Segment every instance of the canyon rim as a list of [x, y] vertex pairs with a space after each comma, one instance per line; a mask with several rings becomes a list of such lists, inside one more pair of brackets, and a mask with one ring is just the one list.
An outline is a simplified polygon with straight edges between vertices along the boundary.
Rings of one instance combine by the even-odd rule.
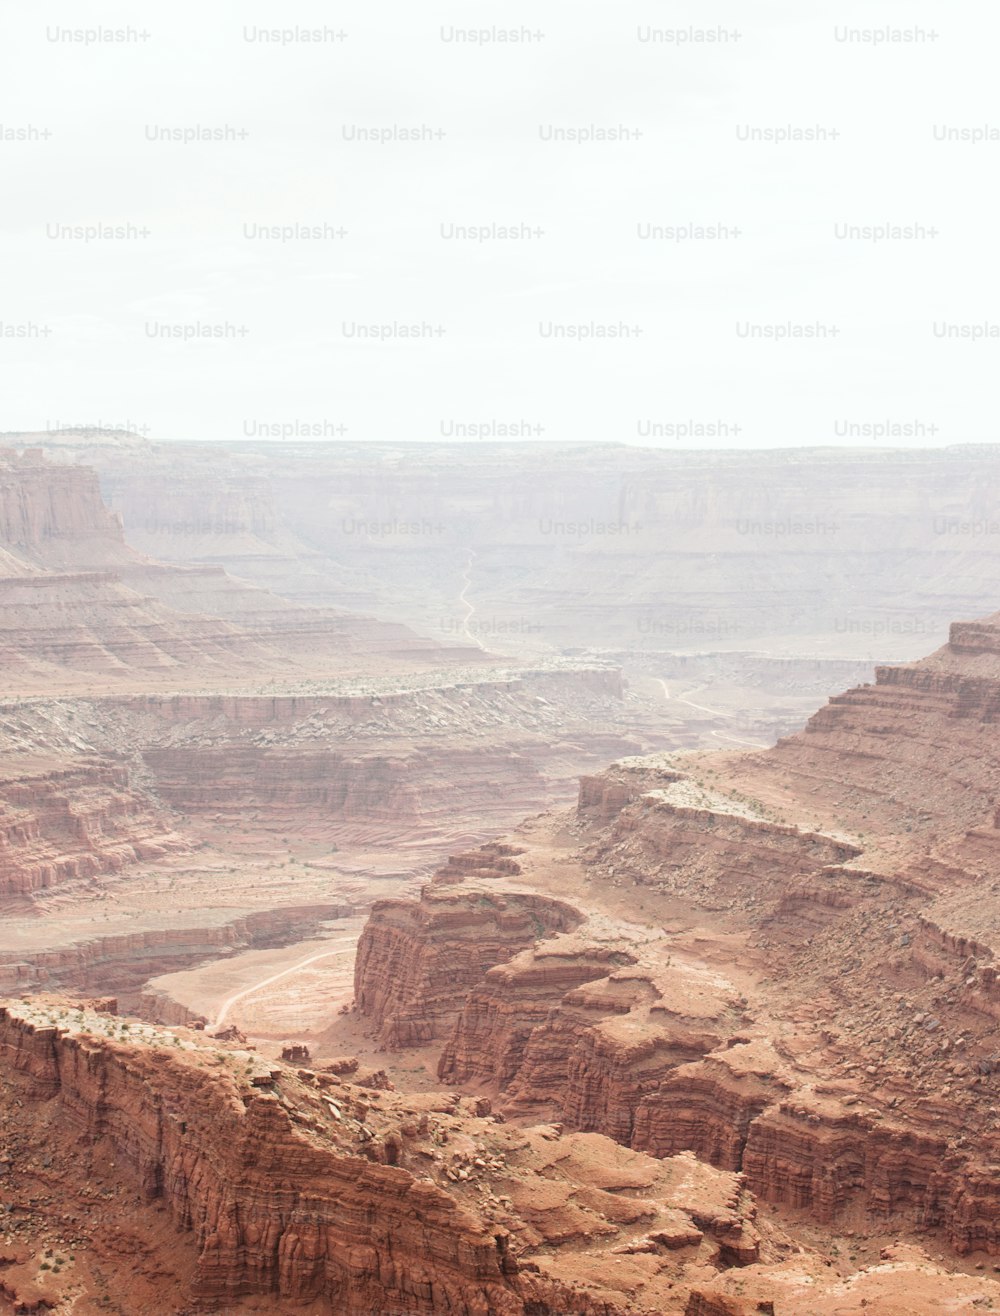
[[[753, 520], [739, 457], [714, 462], [692, 576], [727, 552], [732, 599], [701, 596], [672, 570], [610, 604], [621, 578], [639, 578], [645, 555], [676, 552], [677, 505], [654, 509], [653, 487], [684, 489], [690, 462], [651, 454], [625, 457], [617, 507], [644, 501], [644, 545], [545, 535], [557, 489], [575, 482], [574, 525], [604, 522], [602, 453], [482, 449], [424, 487], [435, 458], [337, 448], [277, 454], [101, 436], [22, 436], [0, 453], [0, 551], [3, 567], [0, 817], [0, 1303], [19, 1313], [456, 1313], [731, 1316], [1000, 1309], [1000, 1155], [998, 1009], [1000, 615], [992, 613], [990, 552], [940, 559], [932, 595], [912, 584], [909, 630], [838, 626], [845, 602], [806, 617], [798, 604], [815, 549], [767, 541], [735, 552]], [[869, 536], [865, 564], [822, 545], [831, 595], [862, 592], [852, 617], [881, 616], [915, 534], [912, 486]], [[410, 525], [418, 502], [451, 543], [325, 542], [310, 517], [327, 497], [358, 525]], [[967, 452], [927, 460], [927, 490], [950, 506], [993, 467]], [[792, 490], [770, 520], [790, 524], [806, 483], [820, 499], [829, 457], [771, 459]], [[738, 576], [764, 555], [774, 608], [760, 613]], [[519, 459], [539, 465], [528, 504], [510, 482]], [[722, 608], [747, 637], [738, 643], [714, 622]], [[869, 473], [888, 482], [895, 457], [886, 454]], [[940, 609], [965, 610], [940, 636]]]

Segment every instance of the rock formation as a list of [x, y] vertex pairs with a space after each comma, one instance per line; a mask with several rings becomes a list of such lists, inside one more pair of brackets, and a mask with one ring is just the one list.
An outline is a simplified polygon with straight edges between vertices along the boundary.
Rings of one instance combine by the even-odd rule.
[[[990, 542], [955, 552], [933, 518], [988, 493], [997, 477], [981, 454], [873, 455], [861, 463], [869, 485], [898, 491], [858, 551], [851, 490], [822, 494], [832, 528], [805, 540], [764, 529], [845, 468], [827, 454], [749, 459], [587, 452], [611, 493], [570, 453], [526, 452], [517, 490], [510, 451], [424, 452], [419, 470], [397, 449], [282, 449], [279, 471], [269, 450], [96, 444], [101, 481], [58, 443], [0, 453], [0, 755], [0, 1188], [0, 1302], [21, 1311], [204, 1311], [559, 1316], [735, 1316], [989, 1309], [1000, 1289], [975, 1271], [1000, 1265], [1000, 1050], [1000, 808], [1000, 616], [953, 624], [945, 647], [922, 661], [870, 669], [864, 658], [914, 653], [921, 637], [887, 627], [895, 594], [933, 634], [946, 607], [994, 588]], [[858, 683], [769, 750], [762, 746], [833, 676]], [[934, 561], [919, 601], [902, 573]], [[619, 534], [578, 533], [614, 520]]]
[[122, 516], [129, 542], [162, 560], [212, 562], [289, 598], [403, 618], [422, 633], [453, 635], [463, 620], [455, 602], [468, 549], [475, 551], [470, 598], [475, 599], [486, 645], [504, 628], [521, 644], [693, 653], [772, 650], [822, 658], [912, 659], [944, 640], [951, 618], [984, 614], [995, 606], [998, 450], [989, 445], [913, 450], [868, 447], [732, 452], [554, 443], [218, 443], [107, 445], [95, 440], [40, 436], [48, 451], [97, 465], [110, 506]]
[[409, 1045], [443, 1035], [461, 1007], [465, 990], [477, 984], [487, 968], [516, 954], [548, 930], [559, 931], [580, 921], [581, 916], [567, 904], [530, 893], [480, 888], [472, 900], [465, 890], [444, 885], [423, 887], [419, 902], [389, 900], [376, 902], [358, 948], [355, 975], [358, 1006], [369, 1015], [386, 1045]]
[[[71, 991], [86, 993], [99, 990], [113, 991], [124, 1004], [135, 1008], [142, 1001], [142, 1014], [155, 1018], [161, 1005], [153, 995], [140, 991], [149, 979], [239, 948], [280, 946], [289, 939], [300, 940], [327, 920], [342, 918], [352, 913], [350, 905], [337, 904], [290, 906], [257, 912], [217, 925], [146, 929], [136, 933], [99, 936], [63, 947], [18, 955], [17, 951], [0, 953], [0, 994]], [[169, 1003], [162, 1003], [162, 1009], [170, 1010]]]
[[147, 558], [125, 542], [121, 519], [104, 505], [95, 471], [84, 466], [54, 466], [40, 449], [0, 449], [0, 600], [5, 618], [0, 633], [0, 653], [7, 690], [50, 689], [54, 685], [83, 692], [131, 683], [153, 688], [221, 678], [228, 682], [292, 671], [302, 676], [344, 672], [363, 655], [368, 667], [403, 668], [428, 662], [477, 664], [483, 657], [477, 645], [439, 645], [398, 624], [296, 605], [227, 575], [218, 565], [172, 566]]
[[[459, 1101], [372, 1091], [330, 1074], [264, 1060], [255, 1051], [190, 1032], [153, 1027], [113, 1014], [114, 1006], [38, 996], [30, 1005], [9, 1001], [0, 1006], [0, 1074], [5, 1095], [30, 1113], [0, 1122], [0, 1156], [16, 1155], [24, 1167], [15, 1232], [30, 1242], [39, 1227], [27, 1197], [48, 1168], [62, 1173], [91, 1204], [93, 1230], [122, 1189], [137, 1197], [137, 1210], [162, 1205], [179, 1234], [174, 1255], [164, 1254], [160, 1277], [184, 1270], [187, 1233], [193, 1236], [194, 1266], [167, 1299], [134, 1298], [150, 1316], [163, 1316], [191, 1298], [235, 1312], [245, 1296], [261, 1295], [280, 1305], [313, 1301], [349, 1316], [454, 1312], [459, 1316], [525, 1316], [540, 1312], [611, 1316], [640, 1311], [682, 1312], [694, 1282], [729, 1266], [778, 1260], [792, 1250], [779, 1231], [754, 1223], [755, 1209], [737, 1177], [711, 1170], [687, 1156], [658, 1162], [592, 1136], [560, 1138], [548, 1127], [517, 1131], [470, 1113]], [[43, 1274], [14, 1252], [2, 1272], [12, 1302], [40, 1295], [54, 1306], [63, 1285], [80, 1277], [72, 1243], [55, 1237]], [[142, 1292], [146, 1269], [104, 1247], [101, 1273], [117, 1273], [121, 1292]], [[89, 1248], [86, 1219], [75, 1217], [74, 1231]], [[30, 1112], [37, 1105], [48, 1112], [39, 1123]]]
[[86, 755], [76, 756], [69, 766], [7, 758], [0, 779], [0, 902], [35, 893], [67, 881], [116, 872], [139, 859], [151, 859], [184, 849], [188, 843], [174, 831], [152, 800], [132, 785], [127, 766], [108, 758]]
[[[447, 895], [450, 961], [469, 965], [451, 984], [465, 996], [458, 1016], [435, 1014], [433, 989], [419, 976], [396, 973], [393, 1012], [408, 1028], [379, 1034], [394, 1045], [440, 1036], [454, 1017], [438, 1063], [444, 1081], [492, 1093], [509, 1115], [552, 1118], [661, 1156], [689, 1150], [718, 1167], [741, 1171], [756, 1195], [836, 1229], [848, 1216], [885, 1230], [890, 1222], [942, 1236], [957, 1253], [1000, 1253], [1000, 1134], [991, 1079], [1000, 1066], [990, 1032], [997, 1014], [996, 820], [992, 690], [1000, 690], [1000, 617], [954, 629], [951, 644], [921, 664], [879, 671], [877, 684], [834, 699], [801, 733], [763, 754], [671, 756], [629, 760], [581, 781], [574, 846], [553, 849], [552, 832], [567, 825], [560, 817], [520, 829], [517, 887], [555, 895], [584, 888], [591, 911], [560, 936], [548, 928], [531, 944], [489, 962], [490, 941], [477, 935], [475, 911], [488, 890], [494, 900], [509, 889], [467, 867], [458, 886], [447, 870], [413, 902], [395, 902], [391, 919], [407, 929], [406, 962], [440, 960], [440, 932], [422, 912]], [[357, 1002], [380, 1023], [376, 916], [367, 956], [358, 960]], [[618, 911], [713, 919], [716, 930], [650, 929], [596, 915]], [[738, 986], [721, 967], [738, 946], [744, 962]], [[836, 782], [833, 797], [814, 798], [818, 781]], [[421, 1029], [426, 1002], [434, 1024]]]

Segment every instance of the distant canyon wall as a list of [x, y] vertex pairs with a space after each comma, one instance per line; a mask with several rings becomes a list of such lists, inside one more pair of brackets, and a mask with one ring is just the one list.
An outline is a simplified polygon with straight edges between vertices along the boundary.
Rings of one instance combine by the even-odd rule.
[[80, 451], [98, 464], [107, 499], [123, 518], [129, 542], [171, 561], [213, 561], [291, 597], [398, 616], [428, 633], [459, 636], [468, 618], [459, 593], [476, 609], [471, 621], [483, 641], [502, 635], [552, 648], [587, 644], [643, 651], [738, 649], [778, 637], [797, 637], [808, 652], [839, 657], [914, 658], [945, 638], [949, 619], [993, 611], [1000, 554], [1000, 463], [996, 449], [694, 452], [551, 444], [363, 445], [332, 443], [159, 444], [133, 458], [127, 449]]

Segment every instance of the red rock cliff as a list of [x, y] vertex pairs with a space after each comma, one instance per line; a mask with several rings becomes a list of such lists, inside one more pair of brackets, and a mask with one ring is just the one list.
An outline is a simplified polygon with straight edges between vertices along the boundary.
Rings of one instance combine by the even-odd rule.
[[0, 781], [0, 898], [24, 896], [62, 882], [120, 870], [135, 860], [152, 858], [187, 847], [148, 797], [132, 786], [126, 765], [89, 755], [54, 768], [37, 762], [8, 762]]
[[358, 945], [355, 975], [355, 994], [359, 1008], [371, 1018], [380, 1039], [389, 1046], [412, 1045], [445, 1035], [457, 1017], [468, 990], [479, 983], [487, 969], [512, 957], [545, 933], [562, 931], [579, 923], [581, 916], [566, 903], [529, 893], [483, 889], [471, 897], [467, 890], [442, 883], [423, 887], [419, 901], [383, 900], [375, 903]]
[[[785, 1244], [755, 1220], [755, 1207], [738, 1176], [721, 1174], [684, 1156], [658, 1162], [591, 1134], [558, 1138], [550, 1127], [521, 1130], [470, 1115], [459, 1102], [361, 1089], [333, 1075], [271, 1063], [241, 1047], [116, 1017], [107, 1002], [90, 1007], [45, 997], [0, 1005], [0, 1152], [5, 1166], [15, 1146], [26, 1173], [71, 1175], [102, 1213], [130, 1210], [119, 1198], [127, 1184], [146, 1203], [165, 1206], [180, 1237], [195, 1240], [194, 1269], [159, 1302], [143, 1302], [148, 1316], [166, 1316], [191, 1298], [224, 1311], [248, 1295], [259, 1295], [263, 1310], [286, 1311], [305, 1301], [339, 1316], [432, 1316], [619, 1316], [646, 1311], [681, 1316], [692, 1282], [729, 1268], [778, 1258]], [[4, 1293], [37, 1292], [40, 1272], [5, 1256]], [[145, 1276], [158, 1273], [147, 1247], [141, 1268]], [[163, 1256], [158, 1274], [170, 1277], [170, 1259]], [[116, 1260], [102, 1249], [102, 1268]]]

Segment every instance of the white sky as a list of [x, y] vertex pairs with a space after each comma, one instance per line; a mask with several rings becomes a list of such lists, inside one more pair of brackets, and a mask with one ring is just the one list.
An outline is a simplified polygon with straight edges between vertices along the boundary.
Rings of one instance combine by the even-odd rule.
[[[345, 425], [348, 440], [435, 440], [449, 424], [530, 421], [545, 439], [747, 447], [860, 442], [835, 430], [846, 422], [916, 422], [925, 430], [894, 441], [930, 445], [997, 440], [994, 386], [1000, 347], [996, 221], [1000, 149], [996, 72], [1000, 11], [992, 5], [761, 0], [757, 3], [539, 0], [533, 5], [385, 0], [335, 4], [213, 0], [149, 4], [4, 0], [0, 19], [0, 177], [4, 178], [0, 267], [0, 429], [131, 422], [158, 438], [240, 439], [259, 423]], [[539, 325], [624, 325], [641, 327], [639, 339], [578, 343], [542, 337]], [[938, 237], [880, 242], [837, 240], [835, 224], [936, 226]], [[443, 239], [441, 224], [538, 226], [544, 237], [479, 243]], [[421, 126], [445, 130], [444, 139], [381, 145], [344, 139], [344, 127]], [[736, 325], [836, 325], [836, 338], [778, 343], [740, 338]], [[345, 238], [284, 242], [247, 239], [244, 225], [325, 225], [348, 230]], [[740, 238], [677, 242], [638, 238], [638, 224], [739, 227]], [[738, 141], [738, 127], [836, 128], [838, 140], [782, 144]], [[693, 420], [741, 427], [719, 438], [640, 439], [638, 425]], [[441, 40], [451, 28], [522, 28], [544, 35], [542, 41], [485, 46]], [[346, 40], [268, 46], [245, 38], [257, 27], [342, 29]], [[739, 31], [739, 41], [681, 46], [638, 40], [647, 27]], [[638, 129], [637, 140], [581, 144], [541, 140], [548, 126]], [[191, 144], [147, 140], [146, 127], [245, 129], [245, 139]], [[145, 239], [87, 241], [50, 237], [53, 224], [148, 227]], [[359, 341], [344, 326], [428, 323], [447, 333], [413, 340]], [[835, 39], [844, 28], [937, 31], [937, 40], [873, 46]], [[61, 28], [146, 30], [148, 39], [90, 44], [55, 38]], [[156, 327], [234, 326], [240, 337], [189, 342], [150, 336]], [[940, 324], [995, 326], [995, 338], [942, 340], [933, 331]], [[937, 142], [934, 127], [994, 129], [997, 141]], [[46, 140], [16, 140], [20, 129], [52, 133]]]

